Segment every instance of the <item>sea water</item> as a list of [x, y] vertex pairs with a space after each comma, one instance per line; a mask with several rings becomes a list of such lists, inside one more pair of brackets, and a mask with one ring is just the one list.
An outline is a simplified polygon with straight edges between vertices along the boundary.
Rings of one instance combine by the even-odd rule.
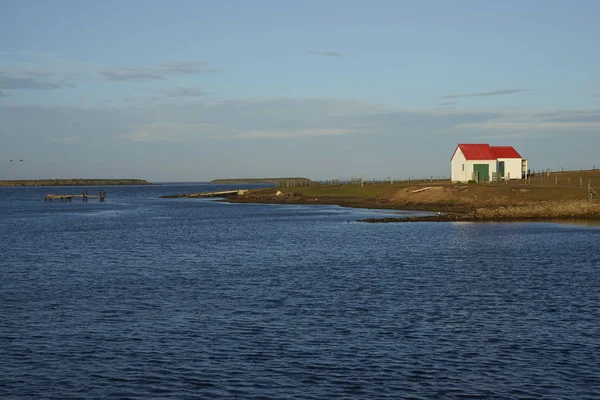
[[158, 195], [234, 188], [226, 185], [168, 184], [138, 187], [89, 188], [89, 193], [107, 191], [107, 201], [42, 202], [45, 194], [76, 193], [82, 188], [0, 188], [0, 399], [69, 399], [94, 398], [161, 399], [224, 398], [264, 399], [533, 398], [600, 398], [600, 226], [571, 223], [421, 223], [367, 224], [354, 222], [363, 218], [393, 216], [391, 211], [352, 209], [330, 206], [232, 204], [203, 199], [159, 199]]

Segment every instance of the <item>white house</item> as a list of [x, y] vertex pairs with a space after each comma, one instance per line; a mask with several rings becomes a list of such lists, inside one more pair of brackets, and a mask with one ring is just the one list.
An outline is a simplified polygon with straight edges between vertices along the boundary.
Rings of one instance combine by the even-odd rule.
[[480, 182], [485, 181], [516, 179], [521, 179], [527, 177], [527, 160], [523, 159], [519, 153], [511, 146], [491, 146], [488, 144], [459, 144], [456, 148], [451, 159], [451, 178], [452, 182], [466, 182], [473, 180]]

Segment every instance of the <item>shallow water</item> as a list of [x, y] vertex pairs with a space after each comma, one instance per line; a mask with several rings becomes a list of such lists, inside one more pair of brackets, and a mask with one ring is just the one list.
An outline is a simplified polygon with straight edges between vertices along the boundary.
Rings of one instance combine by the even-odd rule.
[[389, 211], [347, 209], [333, 206], [298, 206], [231, 204], [199, 199], [158, 199], [157, 195], [214, 190], [214, 185], [90, 188], [89, 192], [108, 191], [107, 202], [43, 203], [43, 194], [76, 192], [74, 188], [0, 188], [0, 398], [162, 398], [287, 398], [310, 399], [339, 398], [600, 398], [600, 257], [600, 227], [567, 223], [453, 223], [365, 224], [352, 222], [362, 218], [388, 216]]

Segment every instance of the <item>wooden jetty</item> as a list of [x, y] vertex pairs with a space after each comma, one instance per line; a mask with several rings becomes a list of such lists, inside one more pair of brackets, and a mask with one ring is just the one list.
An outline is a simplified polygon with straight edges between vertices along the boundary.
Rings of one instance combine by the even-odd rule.
[[99, 192], [99, 196], [89, 195], [87, 188], [80, 194], [61, 194], [57, 195], [53, 194], [48, 194], [44, 197], [44, 201], [60, 200], [61, 201], [72, 202], [72, 198], [82, 198], [82, 202], [88, 202], [88, 199], [92, 198], [93, 199], [99, 199], [100, 202], [104, 202], [106, 197], [106, 192]]
[[204, 192], [185, 194], [179, 194], [159, 196], [162, 198], [198, 198], [203, 197], [207, 198], [214, 197], [226, 197], [243, 195], [249, 190], [230, 190], [226, 191]]

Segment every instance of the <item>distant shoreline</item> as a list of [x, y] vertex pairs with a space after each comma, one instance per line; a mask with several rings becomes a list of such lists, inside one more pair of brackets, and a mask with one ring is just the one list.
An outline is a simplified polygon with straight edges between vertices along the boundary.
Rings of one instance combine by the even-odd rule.
[[30, 187], [53, 186], [103, 186], [138, 185], [152, 185], [152, 183], [142, 179], [84, 179], [75, 178], [71, 179], [50, 179], [28, 180], [4, 180], [0, 181], [0, 187]]
[[215, 179], [209, 182], [215, 184], [251, 184], [270, 183], [275, 184], [279, 183], [288, 182], [292, 184], [299, 184], [307, 182], [310, 182], [310, 179], [302, 177], [281, 177], [279, 178], [242, 178], [220, 179]]

